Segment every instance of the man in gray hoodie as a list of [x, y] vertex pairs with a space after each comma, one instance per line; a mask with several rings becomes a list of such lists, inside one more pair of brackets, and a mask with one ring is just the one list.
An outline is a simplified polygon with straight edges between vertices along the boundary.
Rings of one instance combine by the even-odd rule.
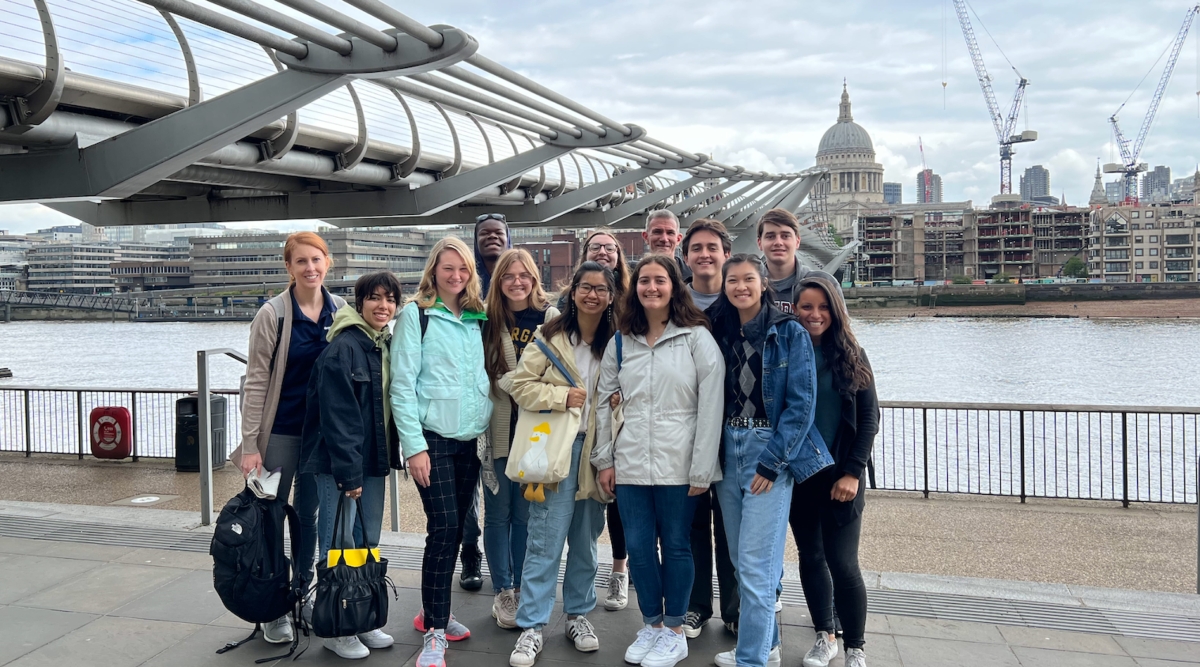
[[766, 261], [773, 294], [772, 303], [780, 310], [786, 313], [794, 313], [795, 288], [812, 269], [802, 264], [797, 255], [800, 242], [800, 230], [798, 220], [794, 214], [785, 209], [775, 208], [764, 213], [760, 219], [757, 228], [757, 244]]

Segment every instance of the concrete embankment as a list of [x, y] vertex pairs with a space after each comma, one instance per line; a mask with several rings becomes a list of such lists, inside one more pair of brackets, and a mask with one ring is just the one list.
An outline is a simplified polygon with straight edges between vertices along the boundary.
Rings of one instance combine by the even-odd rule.
[[1144, 284], [980, 285], [953, 285], [894, 287], [862, 287], [845, 289], [847, 305], [858, 315], [885, 317], [1085, 317], [1184, 318], [1200, 317], [1200, 283], [1150, 283]]

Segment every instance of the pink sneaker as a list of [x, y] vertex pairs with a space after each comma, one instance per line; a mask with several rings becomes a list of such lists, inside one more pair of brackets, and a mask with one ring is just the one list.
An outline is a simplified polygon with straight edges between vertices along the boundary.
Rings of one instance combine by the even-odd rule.
[[[461, 641], [469, 638], [471, 633], [467, 627], [456, 620], [452, 613], [445, 629], [445, 635], [447, 640], [453, 642]], [[413, 619], [413, 626], [416, 631], [423, 633], [427, 633], [423, 610]]]

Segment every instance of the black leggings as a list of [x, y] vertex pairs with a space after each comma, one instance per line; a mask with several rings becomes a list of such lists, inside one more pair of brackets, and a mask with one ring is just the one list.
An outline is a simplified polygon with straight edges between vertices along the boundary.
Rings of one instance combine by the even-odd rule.
[[612, 556], [614, 560], [623, 560], [627, 558], [625, 532], [621, 521], [617, 502], [615, 498], [607, 506], [607, 523], [612, 551]]
[[850, 517], [843, 504], [832, 500], [829, 495], [836, 478], [827, 472], [810, 478], [794, 489], [789, 521], [799, 550], [801, 581], [808, 608], [816, 630], [831, 633], [835, 631], [834, 606], [844, 631], [845, 648], [860, 648], [864, 647], [867, 607], [866, 589], [858, 561], [862, 514], [839, 526], [837, 515], [842, 515], [843, 520]]

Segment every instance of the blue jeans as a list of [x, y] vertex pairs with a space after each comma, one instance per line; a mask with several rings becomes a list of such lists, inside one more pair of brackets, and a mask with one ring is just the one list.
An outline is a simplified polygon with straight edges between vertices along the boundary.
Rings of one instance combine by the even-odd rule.
[[489, 566], [494, 595], [505, 589], [519, 588], [521, 584], [521, 574], [526, 553], [528, 516], [530, 503], [524, 498], [519, 484], [508, 479], [505, 474], [507, 456], [493, 461], [499, 487], [496, 495], [483, 486], [485, 516], [483, 533], [485, 554]]
[[528, 503], [528, 539], [522, 577], [522, 590], [516, 622], [521, 629], [541, 629], [549, 623], [554, 604], [558, 575], [564, 544], [569, 545], [563, 585], [563, 611], [569, 615], [584, 615], [593, 610], [596, 604], [595, 582], [598, 564], [597, 540], [604, 527], [604, 507], [594, 499], [575, 500], [584, 436], [580, 433], [572, 445], [572, 458], [569, 477], [558, 483], [557, 490], [545, 490], [545, 501]]
[[[336, 543], [339, 548], [353, 540], [355, 547], [378, 546], [382, 522], [387, 477], [363, 477], [362, 500], [364, 515], [362, 523], [367, 527], [365, 537], [356, 518], [356, 503], [350, 498], [346, 498]], [[333, 528], [339, 500], [344, 491], [338, 489], [333, 475], [315, 474], [319, 501], [318, 528], [319, 542], [319, 562], [326, 562], [328, 551], [335, 546]]]
[[650, 486], [616, 485], [616, 494], [621, 507], [621, 520], [625, 530], [629, 565], [644, 623], [653, 625], [661, 623], [670, 628], [680, 627], [688, 607], [694, 576], [694, 565], [691, 552], [690, 536], [696, 500], [688, 496], [689, 486]]
[[780, 635], [774, 612], [777, 588], [780, 584], [793, 485], [793, 479], [787, 470], [782, 471], [769, 491], [754, 496], [749, 489], [756, 472], [759, 455], [770, 439], [774, 430], [763, 428], [751, 429], [726, 426], [724, 430], [724, 477], [717, 485], [717, 494], [724, 514], [725, 530], [738, 582], [741, 604], [735, 662], [741, 667], [765, 667], [771, 648], [780, 644]]

